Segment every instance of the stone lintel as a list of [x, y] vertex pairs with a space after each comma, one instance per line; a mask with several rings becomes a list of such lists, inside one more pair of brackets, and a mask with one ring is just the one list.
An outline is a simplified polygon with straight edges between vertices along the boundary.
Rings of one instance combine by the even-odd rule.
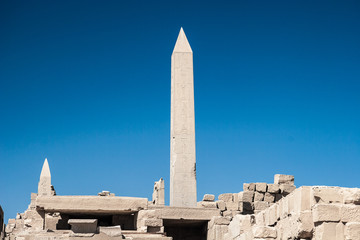
[[147, 209], [148, 202], [148, 198], [122, 197], [114, 197], [92, 196], [59, 196], [45, 197], [41, 196], [36, 199], [36, 208], [45, 210], [47, 212], [74, 213], [110, 213], [115, 214], [117, 213], [136, 212], [142, 209]]
[[188, 220], [200, 220], [209, 221], [215, 216], [221, 216], [220, 211], [219, 209], [201, 208], [194, 208], [178, 207], [174, 207], [167, 206], [163, 207], [151, 207], [151, 209], [155, 210], [155, 214], [157, 218], [164, 219]]

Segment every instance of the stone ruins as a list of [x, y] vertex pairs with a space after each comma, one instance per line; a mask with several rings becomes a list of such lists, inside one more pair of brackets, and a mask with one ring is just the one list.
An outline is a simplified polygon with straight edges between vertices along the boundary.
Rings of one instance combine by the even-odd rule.
[[29, 240], [38, 239], [49, 240], [72, 239], [92, 240], [109, 239], [156, 240], [250, 240], [254, 239], [303, 240], [307, 239], [322, 240], [360, 240], [360, 189], [322, 186], [304, 186], [296, 188], [294, 184], [294, 176], [275, 174], [273, 183], [244, 183], [242, 191], [235, 193], [223, 193], [216, 198], [211, 194], [206, 194], [201, 201], [197, 201], [196, 178], [194, 98], [193, 79], [193, 57], [191, 48], [183, 30], [181, 28], [171, 59], [171, 94], [170, 205], [166, 207], [164, 182], [162, 178], [154, 184], [152, 199], [116, 196], [108, 191], [103, 191], [95, 196], [59, 196], [52, 185], [49, 165], [46, 158], [43, 165], [38, 186], [38, 193], [32, 193], [30, 203], [26, 211], [17, 215], [15, 219], [9, 219], [6, 228], [2, 221], [3, 213], [0, 206], [1, 239], [12, 240]]

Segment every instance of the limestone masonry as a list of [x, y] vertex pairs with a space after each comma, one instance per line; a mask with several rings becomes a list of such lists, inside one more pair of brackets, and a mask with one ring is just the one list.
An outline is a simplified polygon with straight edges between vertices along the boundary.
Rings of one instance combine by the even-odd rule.
[[170, 206], [165, 206], [165, 191], [164, 182], [162, 178], [154, 184], [152, 199], [116, 196], [108, 191], [103, 191], [93, 196], [58, 196], [51, 182], [49, 162], [45, 159], [41, 172], [38, 187], [38, 193], [32, 193], [30, 203], [26, 211], [17, 215], [15, 219], [9, 219], [7, 225], [3, 224], [3, 212], [0, 206], [0, 239], [13, 240], [62, 240], [69, 239], [92, 240], [115, 239], [150, 240], [269, 240], [273, 239], [284, 240], [360, 240], [360, 189], [322, 186], [304, 186], [297, 188], [294, 184], [294, 176], [275, 174], [273, 183], [243, 183], [243, 190], [235, 193], [222, 193], [217, 198], [211, 194], [205, 194], [201, 201], [196, 200], [196, 178], [195, 127], [193, 75], [193, 57], [191, 48], [183, 30], [181, 28], [171, 59], [171, 95]]

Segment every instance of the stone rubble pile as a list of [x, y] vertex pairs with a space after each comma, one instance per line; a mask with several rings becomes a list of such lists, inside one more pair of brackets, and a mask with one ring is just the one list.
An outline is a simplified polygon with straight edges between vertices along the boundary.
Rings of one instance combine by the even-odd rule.
[[233, 218], [227, 217], [214, 217], [209, 224], [209, 236], [208, 240], [232, 240], [275, 239], [282, 240], [286, 239], [301, 240], [360, 240], [360, 189], [354, 188], [326, 187], [301, 187], [264, 210], [250, 215], [237, 214]]
[[296, 189], [296, 186], [294, 184], [294, 175], [286, 175], [276, 174], [274, 177], [274, 183], [269, 184], [265, 183], [243, 183], [243, 192], [235, 193], [225, 193], [218, 196], [218, 199], [215, 203], [215, 196], [210, 194], [205, 194], [202, 201], [198, 203], [198, 207], [211, 208], [216, 208], [220, 209], [223, 216], [228, 217], [232, 217], [238, 214], [250, 214], [257, 213], [269, 207], [282, 198], [286, 196]]
[[39, 194], [33, 193], [31, 195], [31, 201], [29, 205], [27, 210], [23, 213], [18, 213], [15, 219], [10, 219], [8, 220], [8, 224], [6, 226], [5, 232], [8, 239], [12, 239], [16, 236], [20, 236], [23, 232], [29, 232], [29, 233], [33, 232], [42, 231], [44, 223], [43, 218], [44, 220], [45, 216], [39, 213], [36, 209], [36, 207], [35, 202], [38, 195]]
[[243, 186], [244, 193], [243, 194], [243, 198], [248, 206], [249, 206], [246, 213], [256, 213], [265, 209], [272, 205], [283, 197], [286, 196], [296, 189], [296, 187], [294, 184], [294, 175], [286, 175], [276, 174], [274, 177], [274, 183], [270, 184], [264, 183], [244, 183]]

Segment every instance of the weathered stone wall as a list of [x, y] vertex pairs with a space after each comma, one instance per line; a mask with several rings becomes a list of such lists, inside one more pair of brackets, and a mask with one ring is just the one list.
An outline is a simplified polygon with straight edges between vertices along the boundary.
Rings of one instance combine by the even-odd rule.
[[238, 214], [233, 217], [215, 217], [210, 221], [208, 235], [208, 240], [229, 240], [277, 239], [279, 240], [288, 239], [339, 240], [360, 240], [360, 189], [356, 188], [324, 187], [301, 187], [264, 210], [254, 214], [248, 215]]
[[30, 204], [25, 212], [20, 214], [18, 213], [15, 219], [9, 219], [5, 230], [6, 236], [5, 240], [6, 239], [14, 239], [20, 235], [24, 232], [33, 232], [42, 231], [44, 227], [44, 221], [45, 215], [44, 211], [38, 211], [36, 208], [36, 203], [37, 194], [33, 193], [31, 195], [31, 200]]

